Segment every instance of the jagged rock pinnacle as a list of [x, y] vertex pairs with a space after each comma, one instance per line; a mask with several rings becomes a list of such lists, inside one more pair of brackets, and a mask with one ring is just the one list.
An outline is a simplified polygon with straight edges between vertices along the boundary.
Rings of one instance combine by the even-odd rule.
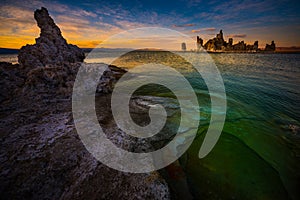
[[54, 22], [54, 20], [50, 17], [48, 12], [46, 8], [42, 7], [40, 10], [36, 10], [34, 14], [34, 17], [37, 22], [38, 27], [41, 29], [41, 36], [47, 36], [52, 37], [50, 36], [62, 37], [61, 32], [59, 28]]
[[45, 66], [49, 64], [54, 65], [60, 65], [64, 63], [70, 63], [81, 62], [84, 60], [85, 56], [83, 51], [75, 45], [68, 44], [66, 40], [63, 37], [59, 28], [54, 21], [50, 16], [46, 8], [42, 7], [41, 9], [37, 9], [34, 13], [34, 17], [37, 22], [38, 27], [41, 29], [40, 37], [36, 39], [36, 44], [23, 46], [20, 50], [18, 57], [19, 64], [24, 68], [31, 67], [29, 68], [41, 67]]

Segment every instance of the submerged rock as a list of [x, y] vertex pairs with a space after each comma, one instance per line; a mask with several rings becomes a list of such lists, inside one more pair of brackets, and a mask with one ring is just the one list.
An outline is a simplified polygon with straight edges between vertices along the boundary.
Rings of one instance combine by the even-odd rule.
[[30, 68], [43, 67], [48, 64], [55, 65], [60, 65], [64, 63], [70, 63], [81, 62], [84, 60], [85, 56], [83, 51], [75, 45], [69, 44], [67, 42], [63, 37], [59, 28], [54, 22], [54, 21], [50, 16], [46, 8], [42, 7], [42, 8], [35, 11], [34, 16], [38, 26], [41, 30], [40, 37], [36, 39], [36, 44], [23, 46], [20, 50], [18, 57], [18, 61], [22, 68]]

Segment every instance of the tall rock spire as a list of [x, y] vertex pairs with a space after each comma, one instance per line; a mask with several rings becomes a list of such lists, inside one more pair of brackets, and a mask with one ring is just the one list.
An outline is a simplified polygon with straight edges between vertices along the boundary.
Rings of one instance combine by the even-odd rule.
[[54, 65], [60, 65], [64, 63], [68, 63], [83, 62], [85, 56], [83, 51], [75, 45], [69, 44], [67, 42], [63, 37], [59, 28], [54, 21], [50, 16], [46, 8], [42, 7], [41, 9], [37, 9], [34, 13], [34, 17], [37, 22], [38, 27], [41, 29], [40, 37], [36, 39], [36, 44], [23, 46], [20, 50], [18, 57], [19, 64], [25, 68], [29, 67], [30, 68], [41, 67], [45, 66], [49, 64]]

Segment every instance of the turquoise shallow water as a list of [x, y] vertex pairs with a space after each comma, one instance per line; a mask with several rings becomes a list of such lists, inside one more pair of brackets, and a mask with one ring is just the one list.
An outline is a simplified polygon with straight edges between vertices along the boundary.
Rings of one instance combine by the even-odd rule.
[[[121, 59], [113, 64], [127, 68], [149, 62], [155, 62], [169, 64], [182, 73], [189, 81], [197, 94], [201, 113], [200, 124], [196, 138], [189, 150], [181, 157], [180, 162], [186, 173], [191, 190], [195, 197], [210, 199], [299, 199], [300, 173], [300, 89], [300, 54], [210, 54], [223, 77], [227, 98], [227, 109], [225, 126], [217, 144], [210, 154], [203, 159], [199, 159], [197, 155], [208, 127], [211, 113], [210, 102], [208, 92], [204, 82], [196, 71], [191, 69], [184, 61], [166, 55], [162, 52], [136, 52]], [[148, 95], [174, 97], [157, 85], [156, 87], [147, 87], [139, 94]], [[168, 74], [161, 74], [162, 78], [172, 76]], [[146, 72], [141, 72], [139, 76], [147, 76]], [[186, 53], [193, 57], [198, 55], [194, 53]], [[173, 123], [171, 118], [168, 123]], [[195, 115], [193, 119], [199, 119]]]
[[[299, 199], [300, 173], [300, 133], [299, 126], [300, 94], [299, 90], [300, 80], [300, 55], [294, 54], [213, 54], [212, 56], [222, 75], [226, 90], [228, 106], [225, 125], [220, 140], [211, 154], [202, 160], [195, 159], [195, 152], [200, 145], [195, 142], [187, 154], [191, 159], [186, 168], [192, 178], [196, 173], [200, 177], [191, 181], [200, 188], [207, 188], [208, 184], [203, 181], [203, 177], [210, 181], [210, 185], [218, 194], [206, 192], [199, 192], [205, 196], [215, 199], [224, 196], [229, 198], [248, 199]], [[205, 134], [205, 127], [201, 127], [202, 131]]]

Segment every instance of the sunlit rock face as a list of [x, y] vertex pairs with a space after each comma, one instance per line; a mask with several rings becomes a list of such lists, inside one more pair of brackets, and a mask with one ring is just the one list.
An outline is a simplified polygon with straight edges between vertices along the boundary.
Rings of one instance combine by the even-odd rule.
[[205, 43], [204, 48], [209, 51], [221, 50], [225, 50], [225, 46], [227, 45], [225, 41], [224, 42], [223, 33], [221, 29], [218, 35], [214, 38], [207, 41], [207, 43]]
[[67, 42], [63, 37], [59, 28], [54, 22], [54, 21], [50, 16], [46, 8], [42, 7], [41, 9], [37, 9], [34, 14], [34, 17], [37, 22], [38, 27], [41, 29], [40, 37], [36, 39], [36, 44], [23, 46], [20, 50], [18, 57], [18, 61], [23, 68], [31, 67], [29, 68], [42, 67], [48, 64], [54, 65], [66, 63], [70, 63], [81, 62], [84, 60], [85, 56], [83, 51], [75, 45], [69, 44]]

